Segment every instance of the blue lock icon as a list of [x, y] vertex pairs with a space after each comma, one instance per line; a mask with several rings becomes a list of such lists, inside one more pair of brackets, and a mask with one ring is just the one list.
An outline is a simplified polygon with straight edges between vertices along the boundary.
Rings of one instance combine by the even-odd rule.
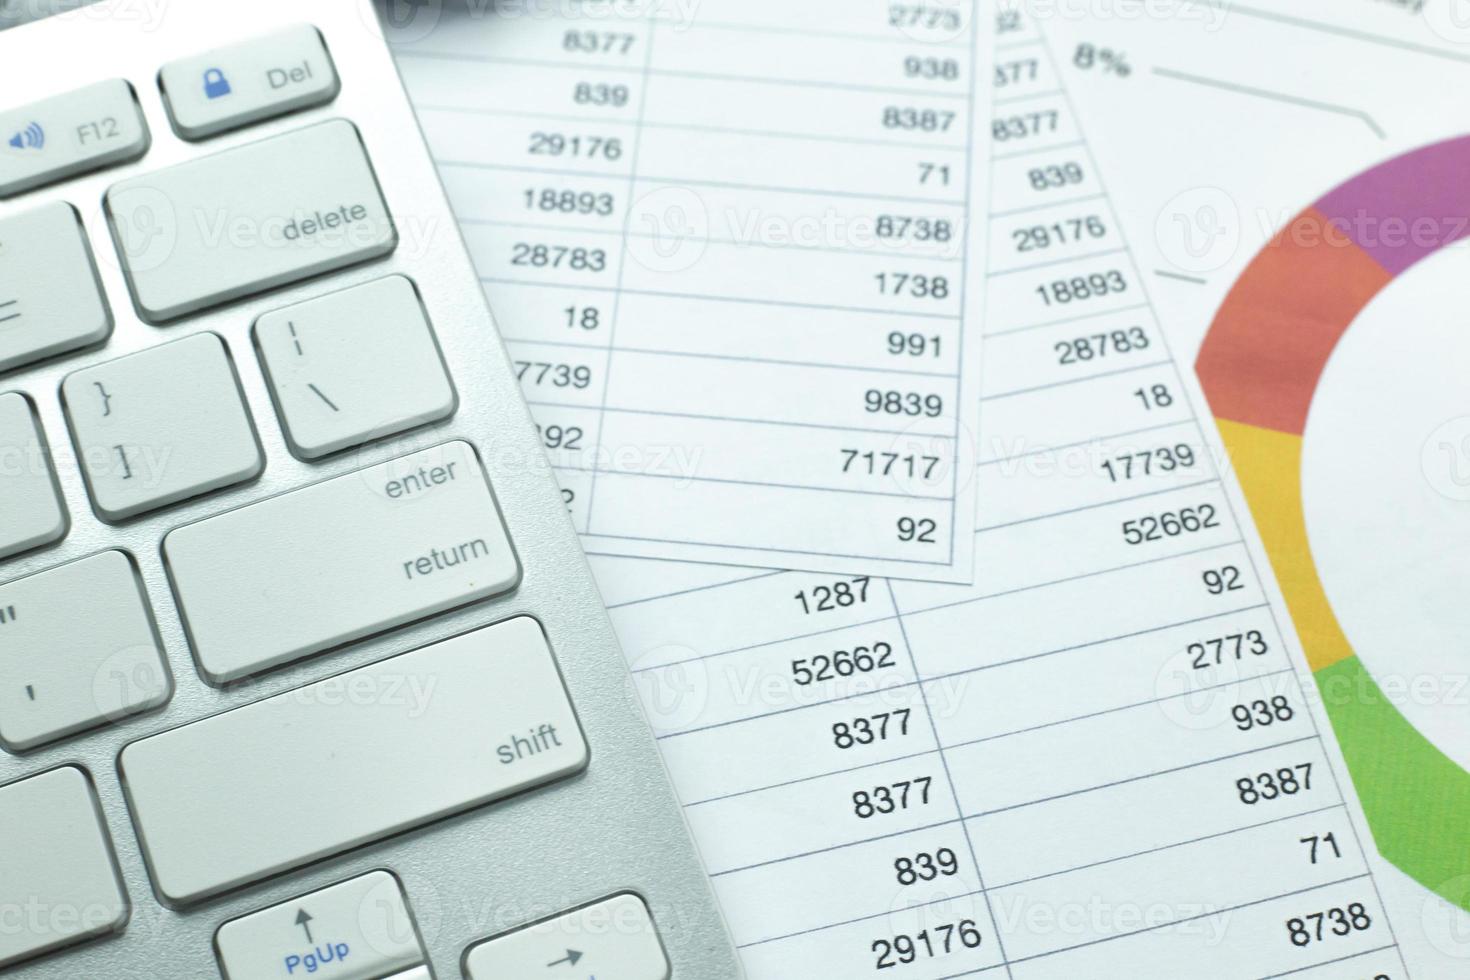
[[207, 98], [212, 100], [231, 94], [232, 89], [222, 70], [217, 68], [209, 68], [204, 71], [203, 78], [205, 93]]

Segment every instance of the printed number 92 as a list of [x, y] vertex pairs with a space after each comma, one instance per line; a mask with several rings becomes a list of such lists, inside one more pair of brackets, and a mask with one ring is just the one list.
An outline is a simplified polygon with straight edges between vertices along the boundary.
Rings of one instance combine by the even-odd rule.
[[903, 516], [898, 518], [896, 524], [898, 540], [902, 542], [923, 543], [933, 543], [937, 540], [934, 535], [937, 529], [937, 522], [932, 519]]

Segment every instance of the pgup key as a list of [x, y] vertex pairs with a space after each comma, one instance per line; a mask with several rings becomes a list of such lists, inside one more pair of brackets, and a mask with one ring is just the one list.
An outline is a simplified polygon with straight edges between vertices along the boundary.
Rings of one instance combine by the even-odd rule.
[[225, 923], [217, 933], [215, 943], [227, 980], [261, 980], [317, 974], [337, 980], [375, 980], [421, 964], [425, 957], [398, 880], [388, 871], [375, 871]]

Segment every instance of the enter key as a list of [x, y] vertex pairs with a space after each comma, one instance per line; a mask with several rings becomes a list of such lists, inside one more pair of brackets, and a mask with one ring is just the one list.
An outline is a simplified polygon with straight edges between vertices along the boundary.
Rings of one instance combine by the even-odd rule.
[[200, 668], [211, 682], [221, 684], [464, 604], [506, 592], [518, 583], [521, 570], [479, 459], [470, 444], [458, 440], [284, 494], [173, 531], [164, 540], [164, 551]]

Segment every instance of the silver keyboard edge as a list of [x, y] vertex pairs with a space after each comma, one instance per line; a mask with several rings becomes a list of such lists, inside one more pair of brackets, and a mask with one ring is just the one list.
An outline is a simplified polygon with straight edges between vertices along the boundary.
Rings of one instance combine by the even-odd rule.
[[[401, 974], [397, 980], [458, 977], [466, 947], [520, 925], [627, 890], [646, 898], [679, 979], [724, 980], [741, 976], [733, 946], [637, 699], [622, 656], [426, 149], [411, 111], [369, 0], [303, 6], [286, 0], [167, 0], [143, 7], [124, 0], [105, 0], [95, 6], [0, 32], [0, 90], [39, 99], [106, 78], [125, 77], [136, 88], [153, 142], [143, 158], [0, 201], [0, 217], [56, 200], [70, 201], [81, 214], [116, 323], [104, 346], [0, 375], [0, 390], [30, 394], [55, 459], [72, 528], [61, 543], [0, 562], [0, 581], [9, 581], [114, 547], [135, 556], [164, 644], [176, 691], [167, 707], [18, 756], [0, 753], [0, 785], [72, 763], [91, 772], [133, 911], [123, 932], [22, 963], [4, 972], [21, 980], [161, 980], [219, 976], [212, 936], [221, 923], [378, 868], [397, 873], [430, 957], [430, 967]], [[153, 892], [119, 779], [116, 754], [127, 742], [524, 613], [542, 622], [587, 735], [592, 762], [582, 775], [177, 911], [164, 908]], [[466, 438], [479, 450], [525, 569], [517, 590], [276, 670], [220, 691], [204, 682], [195, 666], [163, 564], [161, 540], [172, 528], [455, 438]], [[162, 327], [145, 324], [134, 310], [101, 209], [105, 189], [126, 178], [337, 117], [357, 125], [402, 238], [391, 256], [229, 304]], [[70, 372], [207, 329], [226, 339], [265, 452], [266, 470], [255, 481], [111, 526], [94, 513], [74, 457], [59, 395], [60, 380]], [[449, 420], [310, 464], [290, 453], [249, 333], [256, 318], [270, 310], [398, 272], [419, 287], [461, 401]], [[321, 29], [342, 81], [333, 102], [190, 144], [172, 131], [155, 77], [166, 61], [304, 21]]]

